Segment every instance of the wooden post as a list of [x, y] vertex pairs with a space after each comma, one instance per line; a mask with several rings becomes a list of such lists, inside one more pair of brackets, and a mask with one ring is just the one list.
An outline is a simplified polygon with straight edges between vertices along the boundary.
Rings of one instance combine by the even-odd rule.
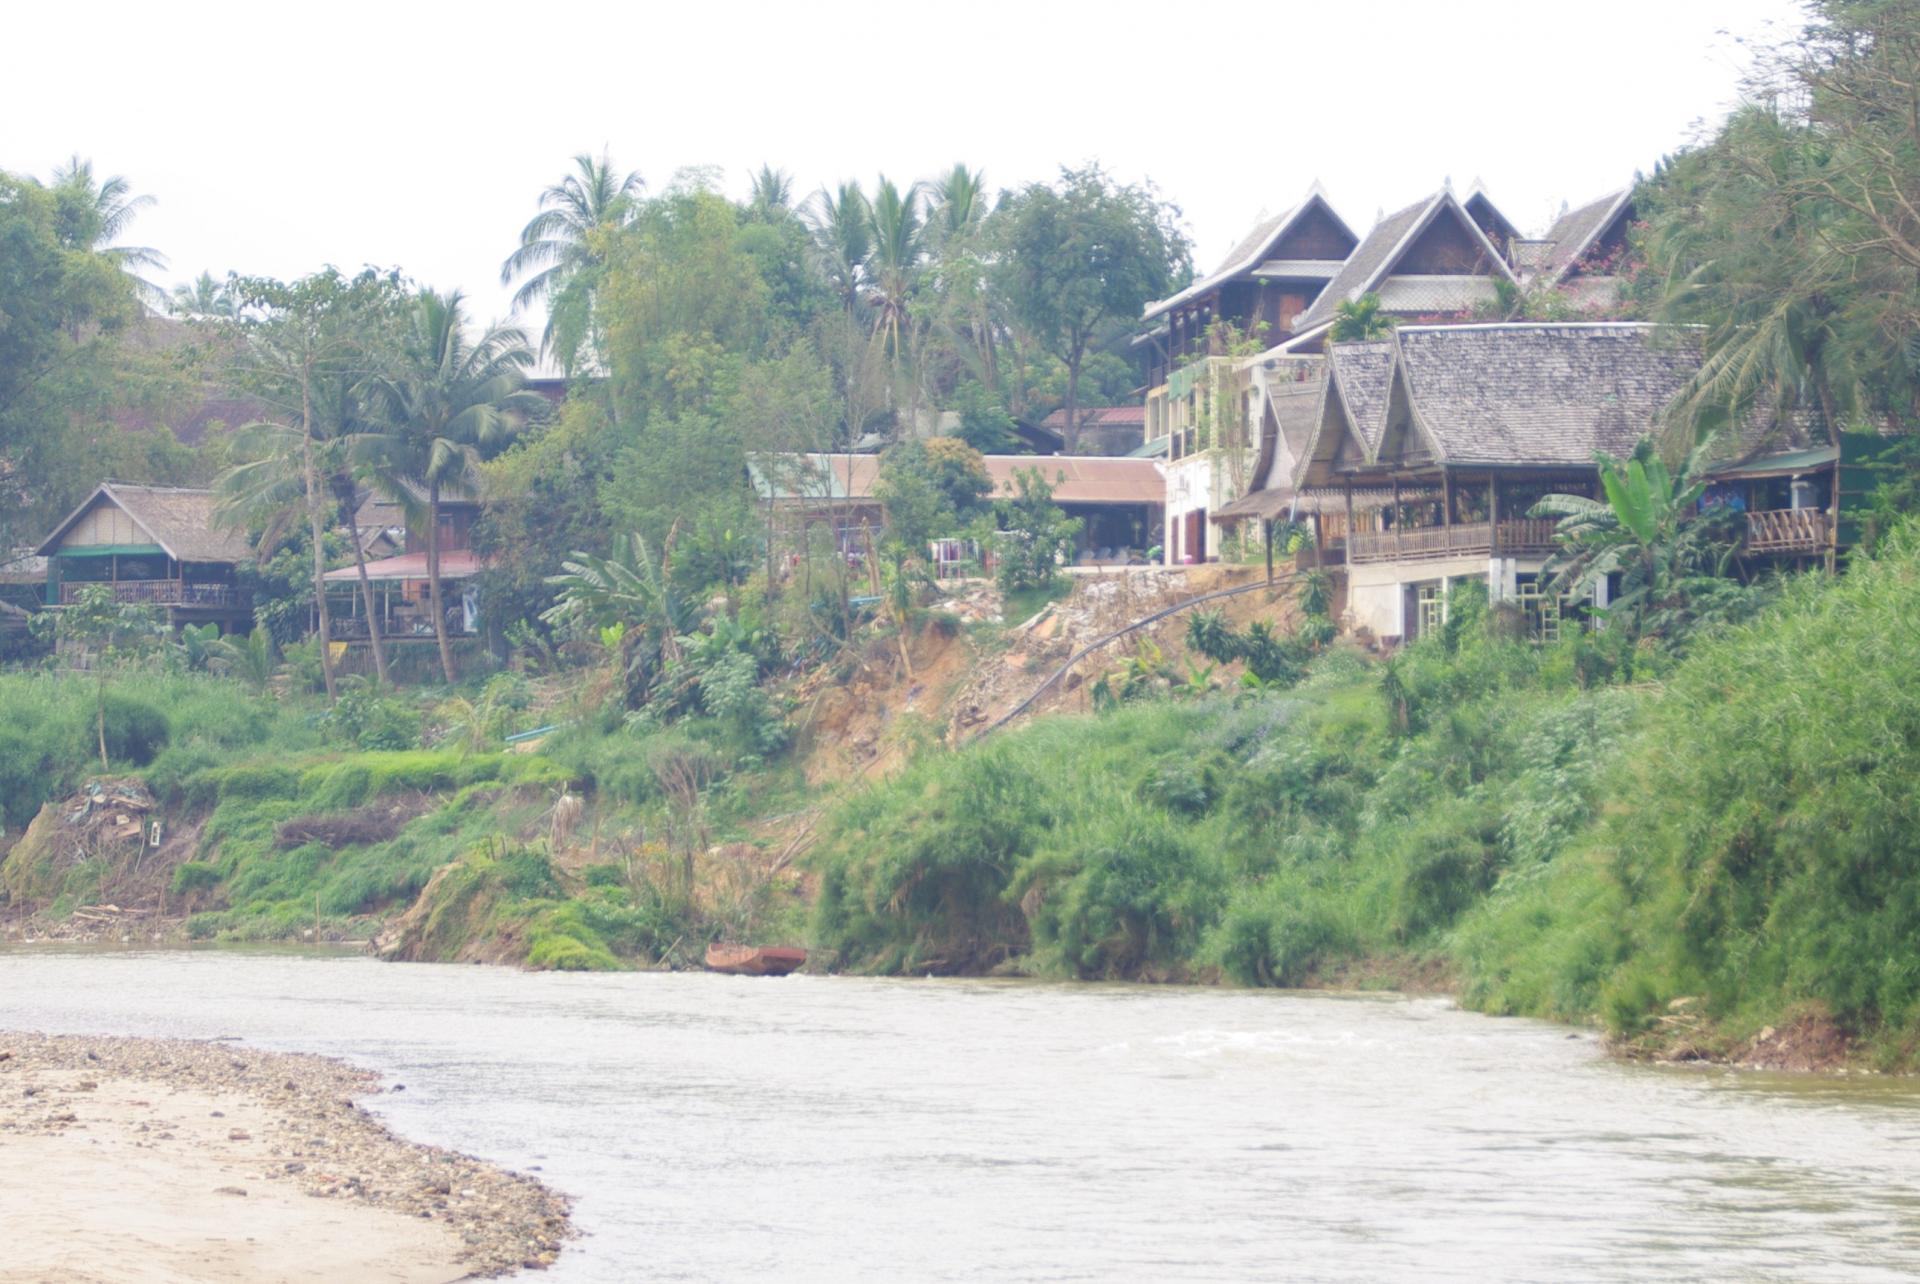
[[1442, 523], [1443, 527], [1450, 527], [1452, 523], [1453, 503], [1449, 471], [1443, 467], [1441, 476], [1443, 505]]
[[1266, 582], [1270, 589], [1273, 584], [1274, 580], [1274, 563], [1273, 546], [1274, 524], [1271, 519], [1263, 519], [1263, 525], [1265, 552]]
[[1497, 475], [1489, 473], [1489, 499], [1490, 557], [1497, 557], [1500, 551], [1499, 526], [1500, 519], [1498, 498]]
[[1346, 534], [1344, 548], [1344, 561], [1350, 566], [1353, 560], [1353, 553], [1355, 541], [1355, 522], [1351, 478], [1343, 480], [1346, 516]]
[[1401, 556], [1403, 549], [1402, 529], [1403, 525], [1403, 515], [1401, 509], [1401, 496], [1400, 481], [1397, 475], [1392, 478], [1391, 485], [1393, 525], [1396, 559]]
[[1322, 515], [1316, 507], [1312, 515], [1315, 550], [1315, 569], [1323, 568], [1325, 564], [1324, 555], [1324, 539]]

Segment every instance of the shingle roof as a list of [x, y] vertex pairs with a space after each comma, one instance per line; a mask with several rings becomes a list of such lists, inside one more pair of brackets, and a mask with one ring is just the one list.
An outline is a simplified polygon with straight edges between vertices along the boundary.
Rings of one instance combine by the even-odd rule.
[[1484, 233], [1451, 192], [1444, 189], [1381, 219], [1349, 257], [1339, 273], [1294, 324], [1295, 334], [1303, 334], [1333, 320], [1341, 303], [1352, 301], [1375, 289], [1391, 273], [1405, 249], [1428, 224], [1443, 211], [1452, 209], [1483, 245], [1498, 274], [1511, 275], [1497, 249], [1487, 241]]
[[1349, 416], [1369, 452], [1377, 447], [1384, 433], [1394, 361], [1394, 345], [1390, 339], [1330, 344], [1329, 357], [1334, 383]]
[[1566, 275], [1630, 202], [1632, 188], [1623, 188], [1562, 215], [1549, 230], [1545, 239], [1553, 243], [1542, 268], [1556, 280]]
[[1213, 272], [1172, 296], [1150, 304], [1143, 311], [1142, 320], [1150, 320], [1193, 298], [1206, 293], [1233, 277], [1256, 268], [1299, 218], [1318, 204], [1343, 229], [1347, 228], [1316, 185], [1304, 200], [1278, 215], [1260, 222], [1237, 244]]
[[1438, 457], [1448, 463], [1590, 467], [1596, 450], [1624, 456], [1650, 431], [1698, 365], [1698, 349], [1677, 331], [1655, 339], [1657, 327], [1643, 323], [1583, 324], [1521, 323], [1461, 326], [1402, 326], [1394, 334], [1399, 370], [1417, 421], [1433, 443]]
[[216, 500], [211, 490], [147, 486], [105, 481], [49, 535], [36, 552], [46, 556], [55, 552], [60, 539], [73, 524], [103, 498], [117, 505], [173, 559], [185, 562], [242, 562], [250, 557], [252, 551], [243, 531], [220, 525], [215, 516]]

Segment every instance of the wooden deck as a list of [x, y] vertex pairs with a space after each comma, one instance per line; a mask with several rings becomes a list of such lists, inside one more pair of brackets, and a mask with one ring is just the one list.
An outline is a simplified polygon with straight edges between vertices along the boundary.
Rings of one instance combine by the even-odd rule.
[[[1380, 532], [1355, 532], [1348, 541], [1348, 561], [1353, 564], [1381, 563], [1407, 561], [1441, 561], [1476, 556], [1491, 556], [1494, 545], [1492, 524], [1485, 521]], [[1550, 519], [1512, 519], [1499, 522], [1499, 550], [1502, 555], [1536, 556], [1551, 553], [1555, 547], [1554, 532], [1556, 523]]]
[[1829, 546], [1830, 523], [1828, 512], [1816, 509], [1751, 511], [1747, 515], [1747, 551], [1758, 553], [1813, 554], [1824, 552]]
[[60, 584], [60, 604], [73, 605], [81, 590], [98, 586], [110, 587], [117, 602], [222, 609], [238, 608], [240, 602], [238, 590], [231, 585], [187, 583], [178, 580], [69, 581]]

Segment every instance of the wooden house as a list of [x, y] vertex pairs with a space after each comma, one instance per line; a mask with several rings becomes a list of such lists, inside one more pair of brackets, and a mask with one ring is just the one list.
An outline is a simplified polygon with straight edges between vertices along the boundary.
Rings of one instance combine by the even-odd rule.
[[[366, 573], [377, 593], [377, 610], [370, 618], [358, 588], [359, 567], [354, 562], [326, 573], [333, 641], [363, 645], [376, 627], [383, 639], [405, 642], [435, 640], [428, 575], [426, 532], [418, 522], [410, 523], [400, 504], [375, 499], [360, 506], [358, 519], [359, 533], [368, 558]], [[488, 565], [473, 549], [472, 537], [482, 504], [470, 495], [442, 495], [439, 516], [439, 572], [442, 585], [442, 604], [450, 637], [475, 637], [483, 628], [475, 579]]]
[[251, 628], [251, 602], [237, 575], [238, 566], [252, 557], [244, 532], [223, 526], [215, 517], [215, 495], [209, 490], [137, 485], [106, 481], [50, 533], [34, 553], [46, 559], [46, 604], [55, 609], [72, 603], [85, 585], [108, 584], [118, 601], [162, 606], [172, 627], [212, 622], [228, 633]]
[[[1699, 354], [1686, 335], [1642, 323], [1500, 323], [1400, 327], [1384, 340], [1332, 345], [1316, 422], [1298, 461], [1291, 491], [1310, 510], [1321, 560], [1345, 577], [1348, 624], [1385, 640], [1412, 639], [1441, 621], [1451, 581], [1484, 578], [1492, 597], [1521, 605], [1541, 633], [1556, 630], [1562, 606], [1547, 593], [1541, 570], [1556, 547], [1554, 521], [1527, 516], [1534, 503], [1550, 492], [1598, 495], [1595, 452], [1624, 456], [1651, 431], [1698, 366]], [[1808, 446], [1802, 424], [1752, 424], [1714, 475], [1726, 501], [1746, 511], [1751, 553], [1790, 558], [1824, 557], [1833, 546], [1834, 452]]]
[[[1113, 565], [1143, 562], [1146, 551], [1162, 541], [1165, 480], [1159, 463], [1143, 457], [987, 455], [983, 458], [997, 499], [1016, 494], [1016, 474], [1035, 468], [1053, 489], [1053, 501], [1066, 515], [1082, 521], [1076, 556], [1077, 565]], [[877, 454], [760, 454], [749, 459], [749, 482], [777, 525], [790, 532], [807, 527], [826, 527], [840, 553], [856, 559], [863, 555], [868, 537], [878, 539], [885, 526], [885, 510], [877, 490], [883, 460]]]

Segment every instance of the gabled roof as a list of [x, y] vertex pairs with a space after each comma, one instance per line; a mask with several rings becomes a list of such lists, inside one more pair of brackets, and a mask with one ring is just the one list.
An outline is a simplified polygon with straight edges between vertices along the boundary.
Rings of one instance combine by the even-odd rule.
[[252, 552], [243, 532], [220, 524], [215, 517], [216, 499], [211, 490], [148, 486], [109, 481], [101, 483], [35, 550], [39, 556], [55, 555], [62, 537], [103, 498], [119, 508], [175, 561], [237, 563], [247, 560]]
[[[1395, 356], [1393, 341], [1389, 338], [1332, 345], [1329, 352], [1333, 384], [1348, 417], [1369, 454], [1376, 448], [1384, 435]], [[1331, 361], [1331, 354], [1336, 351], [1341, 355], [1339, 361]]]
[[1698, 349], [1674, 331], [1655, 342], [1656, 326], [1644, 323], [1564, 324], [1518, 323], [1485, 325], [1400, 327], [1395, 334], [1397, 377], [1403, 381], [1414, 418], [1433, 445], [1436, 460], [1451, 464], [1591, 467], [1595, 451], [1624, 456], [1651, 430], [1698, 365]]
[[1563, 280], [1592, 246], [1630, 207], [1632, 188], [1628, 186], [1562, 215], [1553, 225], [1544, 239], [1552, 243], [1542, 266], [1554, 284]]
[[1339, 273], [1294, 324], [1295, 334], [1302, 335], [1333, 320], [1341, 303], [1352, 301], [1377, 288], [1392, 272], [1407, 249], [1443, 212], [1455, 215], [1479, 243], [1496, 273], [1511, 279], [1511, 273], [1498, 250], [1489, 241], [1479, 225], [1450, 190], [1443, 189], [1380, 220], [1349, 257]]
[[1260, 222], [1240, 241], [1213, 272], [1173, 296], [1148, 305], [1143, 312], [1142, 320], [1152, 320], [1179, 305], [1207, 293], [1235, 277], [1252, 271], [1262, 264], [1289, 231], [1312, 209], [1319, 208], [1351, 238], [1355, 235], [1332, 207], [1316, 183], [1301, 202], [1278, 215]]

